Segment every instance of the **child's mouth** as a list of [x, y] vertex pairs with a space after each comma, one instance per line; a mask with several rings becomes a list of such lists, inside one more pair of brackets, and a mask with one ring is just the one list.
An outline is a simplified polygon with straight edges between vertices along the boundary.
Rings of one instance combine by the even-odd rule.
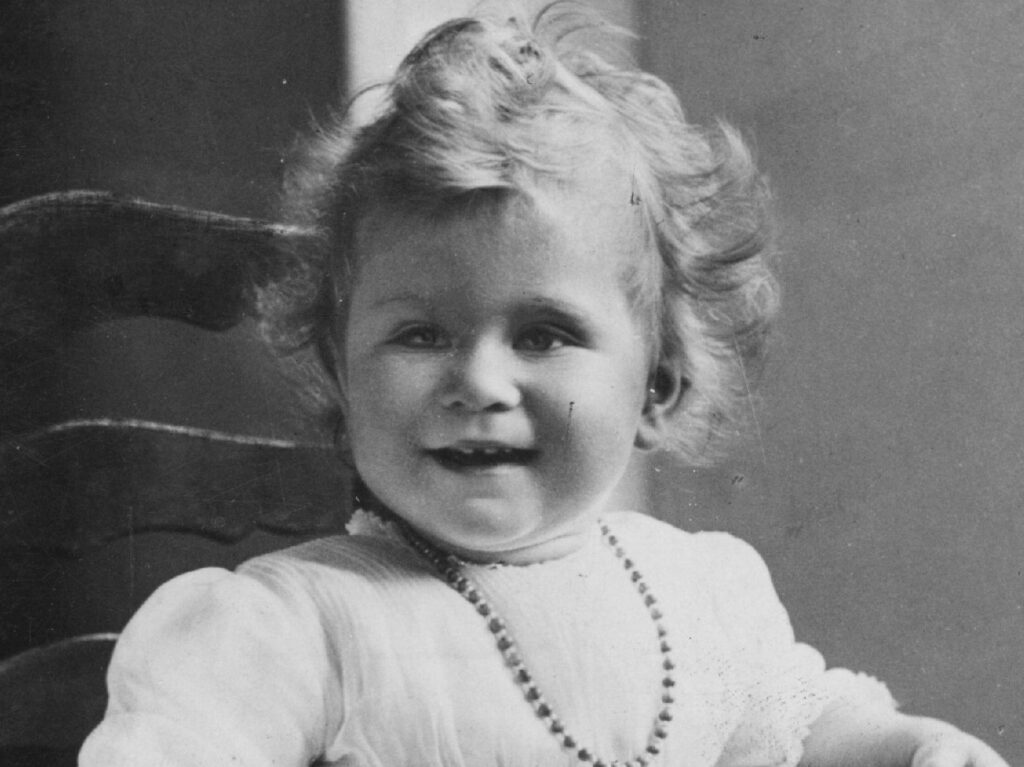
[[448, 447], [428, 451], [443, 467], [454, 470], [494, 468], [507, 465], [524, 465], [536, 458], [537, 450], [507, 447]]

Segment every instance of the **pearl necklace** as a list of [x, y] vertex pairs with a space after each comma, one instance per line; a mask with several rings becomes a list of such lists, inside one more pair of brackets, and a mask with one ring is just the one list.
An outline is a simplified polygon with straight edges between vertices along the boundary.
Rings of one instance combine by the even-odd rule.
[[656, 758], [668, 733], [667, 725], [673, 718], [672, 707], [675, 702], [673, 691], [675, 684], [673, 673], [675, 665], [671, 657], [671, 648], [656, 598], [608, 525], [599, 520], [602, 537], [620, 561], [643, 601], [655, 626], [662, 658], [661, 707], [655, 719], [644, 752], [628, 760], [606, 760], [598, 758], [592, 749], [582, 746], [546, 700], [524, 664], [505, 621], [487, 601], [465, 571], [466, 562], [453, 554], [443, 551], [423, 539], [405, 524], [399, 526], [405, 540], [436, 569], [444, 581], [470, 603], [484, 620], [524, 697], [564, 749], [574, 752], [579, 761], [598, 767], [647, 767]]

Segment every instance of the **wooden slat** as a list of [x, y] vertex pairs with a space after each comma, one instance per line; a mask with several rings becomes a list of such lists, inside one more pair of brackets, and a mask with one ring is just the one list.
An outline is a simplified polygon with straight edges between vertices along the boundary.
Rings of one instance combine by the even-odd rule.
[[[0, 662], [0, 757], [5, 765], [14, 765], [21, 758], [23, 764], [38, 764], [73, 763], [74, 751], [102, 718], [106, 703], [105, 675], [116, 638], [114, 634], [95, 634], [71, 638], [43, 647], [32, 649]], [[38, 758], [39, 762], [29, 761], [29, 757]]]
[[175, 319], [217, 332], [232, 328], [253, 312], [254, 286], [266, 282], [283, 270], [285, 243], [300, 244], [310, 236], [305, 231], [270, 223], [124, 198], [101, 192], [78, 191], [40, 196], [0, 209], [0, 436], [14, 435], [46, 426], [53, 406], [38, 396], [48, 382], [64, 374], [56, 357], [74, 334], [100, 322], [120, 317], [149, 316]]
[[75, 553], [134, 532], [158, 530], [188, 531], [226, 542], [238, 541], [256, 529], [282, 533], [306, 534], [338, 532], [342, 528], [351, 493], [349, 475], [339, 455], [332, 448], [270, 441], [226, 439], [189, 433], [124, 426], [85, 425], [7, 441], [0, 445], [0, 550], [16, 548]]

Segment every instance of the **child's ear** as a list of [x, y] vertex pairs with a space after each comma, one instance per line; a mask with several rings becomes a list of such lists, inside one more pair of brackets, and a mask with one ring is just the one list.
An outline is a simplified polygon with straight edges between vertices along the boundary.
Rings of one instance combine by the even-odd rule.
[[690, 384], [683, 372], [681, 364], [673, 360], [662, 360], [648, 381], [648, 391], [634, 443], [636, 447], [642, 450], [652, 450], [661, 446], [669, 432], [670, 422], [683, 406], [683, 401]]

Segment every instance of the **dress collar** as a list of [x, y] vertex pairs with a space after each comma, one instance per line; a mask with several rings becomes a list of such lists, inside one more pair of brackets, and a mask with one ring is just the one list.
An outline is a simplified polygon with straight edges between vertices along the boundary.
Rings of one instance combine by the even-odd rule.
[[[352, 536], [364, 536], [392, 541], [410, 551], [417, 552], [403, 533], [397, 521], [384, 518], [374, 512], [358, 507], [353, 513], [345, 527], [346, 533]], [[595, 524], [591, 533], [582, 547], [559, 558], [513, 566], [504, 562], [491, 562], [483, 563], [468, 561], [462, 562], [463, 566], [490, 570], [511, 568], [516, 570], [536, 568], [541, 565], [559, 562], [570, 564], [596, 549], [601, 538], [599, 525]]]

